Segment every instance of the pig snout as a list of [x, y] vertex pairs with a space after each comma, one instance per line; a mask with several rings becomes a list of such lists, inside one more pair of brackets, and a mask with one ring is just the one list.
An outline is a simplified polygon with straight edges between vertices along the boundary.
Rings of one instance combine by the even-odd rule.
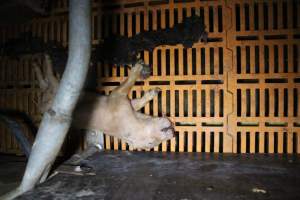
[[170, 139], [175, 136], [175, 132], [174, 125], [168, 118], [160, 118], [160, 122], [159, 120], [160, 126], [160, 132], [163, 138], [168, 139]]

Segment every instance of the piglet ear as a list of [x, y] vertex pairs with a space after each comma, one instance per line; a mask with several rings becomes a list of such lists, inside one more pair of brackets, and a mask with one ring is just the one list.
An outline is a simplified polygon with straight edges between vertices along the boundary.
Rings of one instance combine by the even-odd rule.
[[164, 113], [162, 113], [162, 117], [166, 117], [166, 114]]

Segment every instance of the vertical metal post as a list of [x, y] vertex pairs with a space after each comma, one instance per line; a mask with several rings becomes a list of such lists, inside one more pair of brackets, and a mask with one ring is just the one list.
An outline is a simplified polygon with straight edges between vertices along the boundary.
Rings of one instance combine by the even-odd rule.
[[15, 190], [2, 197], [4, 199], [12, 199], [31, 189], [39, 182], [44, 181], [62, 145], [71, 123], [71, 116], [77, 102], [87, 74], [91, 51], [91, 4], [90, 0], [70, 0], [69, 19], [69, 54], [66, 68], [52, 106], [44, 115], [35, 141], [33, 145], [30, 157], [20, 186]]

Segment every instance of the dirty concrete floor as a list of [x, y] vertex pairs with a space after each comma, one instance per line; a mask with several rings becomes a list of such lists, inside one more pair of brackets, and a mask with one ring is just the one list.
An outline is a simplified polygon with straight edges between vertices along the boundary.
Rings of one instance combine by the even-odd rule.
[[92, 156], [86, 164], [94, 168], [95, 176], [93, 171], [86, 175], [74, 175], [73, 167], [63, 165], [58, 168], [59, 173], [33, 190], [18, 198], [19, 199], [126, 199], [132, 200], [163, 199], [179, 199], [183, 200], [194, 199], [212, 199], [214, 200], [223, 199], [300, 199], [300, 168], [299, 157], [263, 155], [230, 155], [174, 153], [136, 152], [131, 153], [125, 152], [102, 152]]

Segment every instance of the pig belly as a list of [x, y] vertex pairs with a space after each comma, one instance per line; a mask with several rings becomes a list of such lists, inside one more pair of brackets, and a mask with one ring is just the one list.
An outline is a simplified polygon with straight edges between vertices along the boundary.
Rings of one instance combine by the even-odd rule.
[[138, 129], [139, 124], [129, 100], [127, 97], [118, 97], [102, 96], [96, 98], [95, 102], [88, 104], [84, 104], [78, 105], [81, 107], [76, 110], [74, 117], [74, 126], [83, 129], [99, 130], [109, 135], [114, 136], [121, 138], [129, 134], [134, 130]]

